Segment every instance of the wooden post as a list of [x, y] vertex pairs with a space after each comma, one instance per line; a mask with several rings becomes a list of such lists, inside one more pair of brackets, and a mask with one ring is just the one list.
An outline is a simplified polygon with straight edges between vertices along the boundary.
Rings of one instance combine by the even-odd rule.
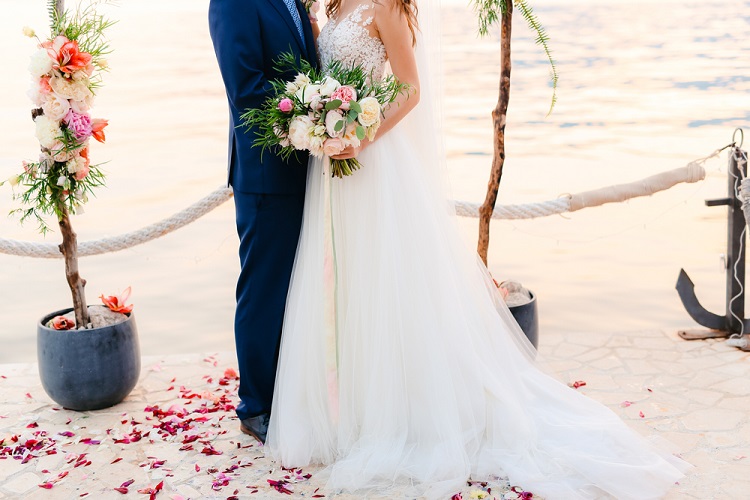
[[509, 99], [511, 68], [511, 35], [513, 4], [512, 0], [505, 0], [506, 8], [502, 15], [501, 28], [501, 73], [499, 87], [499, 96], [497, 104], [492, 113], [494, 128], [494, 153], [491, 172], [485, 201], [479, 209], [479, 234], [477, 251], [486, 266], [489, 243], [490, 222], [495, 206], [505, 158], [505, 134], [506, 118]]

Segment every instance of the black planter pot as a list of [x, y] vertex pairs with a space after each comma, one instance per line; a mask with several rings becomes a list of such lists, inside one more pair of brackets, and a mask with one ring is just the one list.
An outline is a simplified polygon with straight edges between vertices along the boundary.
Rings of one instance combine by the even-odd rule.
[[509, 307], [510, 311], [530, 342], [531, 342], [535, 349], [538, 348], [538, 332], [539, 334], [537, 300], [536, 295], [531, 292], [531, 301], [522, 305]]
[[106, 408], [121, 402], [135, 386], [140, 375], [141, 359], [136, 324], [132, 312], [126, 321], [115, 325], [87, 330], [58, 331], [45, 326], [51, 318], [71, 312], [70, 308], [47, 315], [42, 318], [37, 326], [37, 348], [40, 378], [45, 392], [56, 402], [66, 408], [81, 411]]

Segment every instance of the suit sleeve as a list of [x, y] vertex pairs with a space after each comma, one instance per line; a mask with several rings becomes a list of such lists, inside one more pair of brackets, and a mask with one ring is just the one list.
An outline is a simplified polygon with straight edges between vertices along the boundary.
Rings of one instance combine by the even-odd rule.
[[255, 108], [261, 105], [272, 88], [263, 71], [265, 65], [259, 15], [256, 1], [212, 0], [209, 9], [209, 27], [212, 40], [229, 101], [233, 108], [242, 113], [248, 108]]

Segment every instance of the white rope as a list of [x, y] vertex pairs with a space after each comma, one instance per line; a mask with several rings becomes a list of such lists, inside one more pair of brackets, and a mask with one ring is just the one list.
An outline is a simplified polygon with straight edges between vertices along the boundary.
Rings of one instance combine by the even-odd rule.
[[[78, 256], [88, 256], [117, 251], [135, 246], [163, 236], [196, 220], [228, 200], [233, 194], [231, 188], [222, 187], [192, 205], [168, 218], [135, 231], [116, 236], [93, 241], [86, 241], [78, 244]], [[63, 258], [58, 245], [41, 243], [25, 242], [0, 238], [0, 253], [21, 256], [27, 256], [39, 258]]]
[[[645, 196], [667, 189], [681, 182], [696, 182], [705, 178], [705, 171], [702, 165], [708, 159], [718, 154], [719, 149], [710, 156], [690, 163], [685, 167], [665, 172], [631, 183], [611, 186], [538, 203], [496, 206], [492, 215], [493, 219], [530, 219], [568, 212], [612, 202], [620, 202], [634, 197]], [[231, 188], [222, 187], [187, 208], [168, 218], [135, 231], [112, 237], [78, 243], [78, 256], [88, 256], [118, 251], [156, 239], [191, 223], [225, 202], [233, 195]], [[0, 253], [41, 258], [63, 258], [58, 245], [46, 243], [35, 243], [7, 239], [0, 237]], [[458, 201], [454, 204], [457, 215], [465, 217], [478, 217], [480, 204]]]

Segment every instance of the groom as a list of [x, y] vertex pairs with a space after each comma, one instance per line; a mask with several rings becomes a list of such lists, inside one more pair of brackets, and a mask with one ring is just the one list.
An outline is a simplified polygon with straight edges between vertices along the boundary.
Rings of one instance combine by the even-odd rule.
[[211, 0], [209, 8], [209, 29], [229, 102], [230, 113], [228, 182], [234, 189], [241, 269], [236, 291], [235, 336], [240, 375], [238, 415], [241, 431], [265, 442], [272, 401], [286, 298], [301, 227], [308, 155], [292, 156], [286, 161], [268, 151], [261, 157], [261, 149], [253, 146], [257, 130], [237, 128], [246, 109], [259, 107], [270, 94], [272, 79], [293, 80], [295, 72], [280, 73], [273, 68], [280, 53], [290, 52], [317, 65], [317, 59], [310, 20], [299, 0]]

